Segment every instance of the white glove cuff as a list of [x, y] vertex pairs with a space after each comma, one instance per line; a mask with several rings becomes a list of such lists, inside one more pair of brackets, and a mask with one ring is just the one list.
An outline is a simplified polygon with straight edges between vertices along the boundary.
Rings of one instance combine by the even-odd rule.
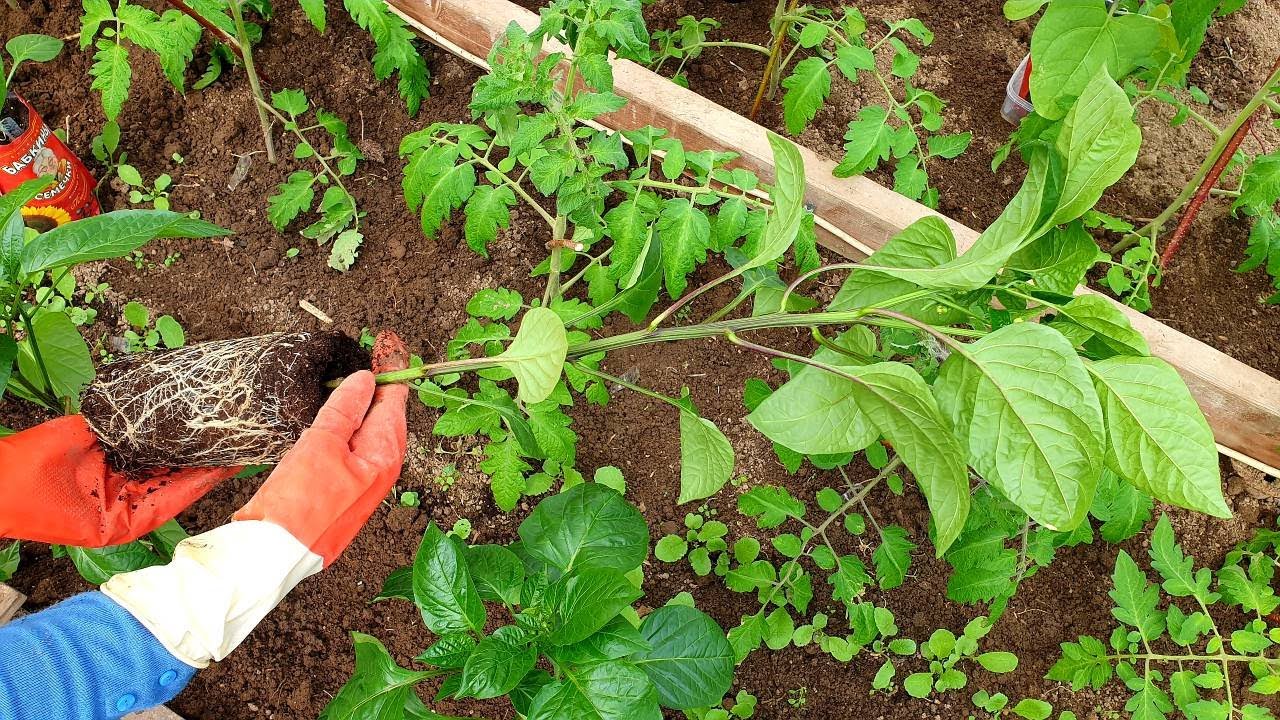
[[266, 521], [236, 521], [178, 543], [171, 563], [113, 576], [100, 590], [135, 616], [177, 659], [198, 669], [227, 657], [299, 581], [323, 569], [323, 560], [281, 527]]

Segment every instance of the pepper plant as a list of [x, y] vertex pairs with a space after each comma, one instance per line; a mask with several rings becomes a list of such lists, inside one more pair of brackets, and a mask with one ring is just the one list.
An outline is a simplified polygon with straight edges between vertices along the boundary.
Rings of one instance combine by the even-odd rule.
[[[662, 717], [661, 707], [691, 711], [705, 718], [708, 707], [720, 704], [733, 679], [733, 652], [720, 627], [706, 614], [684, 604], [669, 604], [640, 617], [632, 606], [642, 595], [642, 564], [648, 554], [649, 533], [643, 517], [615, 488], [584, 482], [542, 501], [519, 527], [520, 541], [507, 545], [471, 544], [446, 536], [434, 523], [428, 527], [411, 568], [399, 569], [389, 577], [378, 599], [404, 599], [416, 604], [437, 641], [415, 660], [432, 669], [414, 671], [399, 667], [377, 639], [355, 632], [356, 673], [320, 715], [328, 720], [362, 717], [442, 717], [425, 708], [412, 688], [428, 679], [442, 679], [436, 698], [507, 698], [520, 716], [532, 720], [648, 720]], [[512, 620], [491, 631], [485, 630], [494, 617]]]
[[[1116, 560], [1111, 597], [1115, 604], [1111, 614], [1120, 622], [1106, 642], [1088, 635], [1062, 645], [1062, 657], [1050, 670], [1047, 678], [1070, 683], [1075, 690], [1088, 686], [1102, 688], [1115, 678], [1121, 681], [1131, 696], [1125, 708], [1136, 717], [1165, 717], [1176, 710], [1193, 719], [1274, 720], [1274, 699], [1280, 695], [1280, 658], [1273, 656], [1280, 641], [1280, 628], [1271, 614], [1280, 606], [1273, 582], [1280, 559], [1280, 532], [1262, 529], [1252, 540], [1229, 553], [1221, 569], [1198, 568], [1177, 542], [1169, 520], [1162, 515], [1152, 535], [1149, 553], [1152, 567], [1158, 572], [1162, 583], [1154, 586], [1132, 557], [1122, 550]], [[1218, 617], [1233, 607], [1245, 617], [1236, 624], [1224, 626]]]

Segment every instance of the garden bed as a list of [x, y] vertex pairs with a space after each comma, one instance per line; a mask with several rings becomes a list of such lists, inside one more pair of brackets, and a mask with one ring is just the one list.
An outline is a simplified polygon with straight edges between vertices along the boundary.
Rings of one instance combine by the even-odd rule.
[[[373, 52], [367, 37], [335, 13], [330, 31], [319, 37], [293, 3], [281, 3], [259, 51], [259, 62], [278, 87], [303, 87], [318, 104], [342, 115], [369, 160], [353, 178], [367, 239], [358, 264], [342, 275], [326, 268], [323, 251], [292, 233], [275, 233], [266, 222], [263, 199], [289, 172], [255, 157], [247, 179], [234, 190], [225, 189], [241, 155], [262, 142], [241, 76], [235, 74], [204, 91], [176, 97], [149, 60], [137, 67], [133, 97], [121, 120], [131, 161], [149, 177], [170, 170], [174, 151], [186, 158], [175, 174], [174, 204], [236, 231], [230, 242], [160, 240], [147, 247], [142, 269], [121, 260], [97, 268], [113, 295], [88, 337], [117, 334], [118, 307], [132, 298], [177, 316], [193, 339], [222, 339], [275, 331], [328, 329], [297, 305], [306, 299], [334, 318], [336, 328], [357, 336], [362, 328], [393, 327], [427, 358], [443, 354], [443, 339], [464, 323], [466, 302], [479, 288], [505, 286], [535, 296], [542, 286], [527, 273], [542, 257], [539, 220], [527, 209], [518, 210], [485, 261], [465, 247], [460, 215], [444, 226], [437, 241], [424, 241], [400, 194], [400, 138], [434, 121], [465, 122], [476, 68], [427, 45], [433, 92], [417, 118], [408, 119], [391, 83], [375, 83], [364, 60]], [[446, 526], [461, 516], [471, 519], [479, 542], [509, 542], [529, 505], [504, 515], [495, 508], [470, 446], [430, 436], [436, 412], [411, 404], [410, 453], [400, 488], [422, 493], [422, 508], [384, 506], [336, 566], [299, 586], [232, 657], [201, 673], [172, 706], [187, 718], [313, 718], [351, 674], [350, 630], [377, 635], [404, 666], [430, 642], [411, 605], [369, 602], [389, 572], [408, 563], [430, 518]], [[941, 37], [926, 57], [922, 83], [950, 101], [948, 120], [976, 136], [963, 159], [930, 169], [941, 192], [940, 211], [975, 228], [989, 224], [1017, 188], [994, 179], [986, 163], [1009, 129], [998, 116], [1006, 75], [1026, 52], [1029, 24], [1004, 22], [997, 2], [963, 4], [864, 3], [869, 19], [921, 16]], [[983, 647], [1017, 651], [1023, 663], [1011, 676], [972, 675], [972, 685], [1016, 697], [1040, 697], [1086, 717], [1122, 706], [1121, 695], [1083, 693], [1040, 679], [1058, 656], [1058, 644], [1082, 634], [1105, 636], [1113, 624], [1105, 609], [1116, 547], [1100, 544], [1061, 551], [1057, 562], [1026, 582]], [[1217, 205], [1154, 294], [1153, 316], [1274, 376], [1280, 375], [1280, 309], [1259, 304], [1269, 292], [1264, 275], [1231, 273], [1242, 252], [1246, 229]], [[779, 378], [766, 360], [741, 350], [710, 352], [711, 341], [634, 349], [611, 357], [608, 369], [671, 395], [688, 385], [706, 417], [716, 420], [738, 452], [736, 471], [753, 484], [782, 484], [803, 497], [839, 481], [807, 465], [796, 477], [785, 474], [766, 439], [747, 426], [739, 390], [747, 377]], [[819, 653], [791, 649], [753, 654], [739, 671], [734, 685], [758, 695], [763, 718], [906, 718], [968, 716], [968, 690], [924, 701], [867, 692], [879, 662], [861, 658], [844, 666]], [[686, 509], [675, 507], [679, 451], [671, 410], [640, 395], [619, 393], [606, 409], [582, 407], [574, 413], [581, 469], [618, 465], [656, 537], [680, 529]], [[1280, 49], [1274, 34], [1280, 10], [1255, 3], [1212, 29], [1207, 49], [1193, 68], [1193, 80], [1229, 108], [1240, 105]], [[18, 84], [52, 124], [67, 127], [71, 146], [84, 156], [103, 119], [85, 84], [89, 55], [77, 51], [45, 69], [20, 73]], [[1161, 197], [1173, 194], [1207, 147], [1189, 148], [1150, 117], [1139, 167], [1106, 198], [1108, 212], [1153, 215]], [[1171, 513], [1181, 541], [1205, 564], [1217, 564], [1228, 549], [1274, 518], [1276, 501], [1256, 485], [1227, 481], [1235, 519], [1223, 522], [1181, 510]], [[914, 556], [913, 583], [868, 598], [892, 608], [905, 635], [919, 637], [940, 626], [959, 630], [978, 610], [946, 601], [942, 565], [922, 550]], [[687, 564], [650, 563], [645, 603], [654, 608], [685, 589], [727, 629], [755, 602], [691, 572]], [[716, 52], [690, 66], [691, 87], [731, 109], [745, 111], [760, 62], [754, 55]], [[761, 42], [770, 2], [676, 2], [650, 5], [650, 27], [659, 28], [686, 14], [717, 17], [735, 39]], [[27, 545], [15, 584], [37, 609], [87, 588], [66, 560], [52, 560], [43, 546]], [[78, 8], [38, 1], [0, 20], [3, 36], [35, 31], [62, 36], [78, 31]], [[252, 495], [258, 480], [231, 480], [179, 519], [192, 532], [216, 527]], [[799, 142], [837, 157], [845, 123], [861, 101], [852, 94], [832, 100]], [[917, 539], [926, 533], [927, 512], [914, 491], [899, 499], [882, 490], [870, 500]], [[441, 703], [440, 712], [511, 718], [504, 703]], [[735, 532], [752, 532], [726, 490], [710, 504]], [[21, 429], [41, 419], [14, 402], [0, 406], [2, 424]], [[812, 349], [804, 333], [775, 330], [774, 344], [802, 352]], [[460, 471], [451, 490], [435, 482], [450, 464]], [[778, 130], [779, 115], [769, 106], [760, 121]], [[106, 191], [103, 205], [123, 208], [126, 198]], [[1142, 536], [1122, 547], [1145, 557]], [[829, 589], [817, 588], [816, 607], [829, 605]], [[168, 267], [161, 260], [177, 250], [183, 257]], [[791, 702], [803, 686], [805, 703]]]

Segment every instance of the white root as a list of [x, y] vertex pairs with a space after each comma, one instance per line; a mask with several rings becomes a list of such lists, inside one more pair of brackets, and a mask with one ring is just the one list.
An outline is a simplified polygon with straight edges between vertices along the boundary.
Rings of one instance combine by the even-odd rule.
[[[121, 470], [158, 466], [187, 467], [234, 466], [277, 462], [308, 425], [320, 403], [319, 377], [333, 348], [309, 333], [277, 333], [261, 336], [203, 343], [170, 351], [132, 357], [104, 366], [83, 398], [82, 413]], [[302, 407], [309, 417], [290, 417]]]

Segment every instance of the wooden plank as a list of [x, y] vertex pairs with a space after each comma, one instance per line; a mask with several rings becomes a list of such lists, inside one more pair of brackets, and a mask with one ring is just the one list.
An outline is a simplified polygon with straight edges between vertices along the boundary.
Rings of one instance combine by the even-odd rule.
[[[1273, 475], [1280, 472], [1280, 381], [1128, 307], [1115, 303], [1150, 344], [1153, 353], [1173, 365], [1184, 379], [1213, 428], [1220, 449]], [[740, 154], [739, 164], [767, 180], [773, 177], [772, 157], [765, 128], [630, 61], [614, 59], [615, 92], [630, 101], [622, 110], [598, 119], [613, 129], [632, 129], [649, 125], [666, 128], [692, 150], [727, 150]], [[930, 215], [942, 218], [952, 229], [961, 252], [971, 246], [980, 233], [863, 177], [841, 179], [833, 176], [834, 163], [801, 146], [808, 186], [805, 197], [818, 219], [819, 239], [832, 251], [860, 260], [913, 222]], [[482, 67], [493, 44], [513, 21], [530, 30], [537, 25], [537, 15], [506, 0], [386, 0], [389, 6], [432, 42]]]
[[20, 609], [26, 601], [26, 596], [6, 584], [0, 584], [0, 625], [9, 622]]

